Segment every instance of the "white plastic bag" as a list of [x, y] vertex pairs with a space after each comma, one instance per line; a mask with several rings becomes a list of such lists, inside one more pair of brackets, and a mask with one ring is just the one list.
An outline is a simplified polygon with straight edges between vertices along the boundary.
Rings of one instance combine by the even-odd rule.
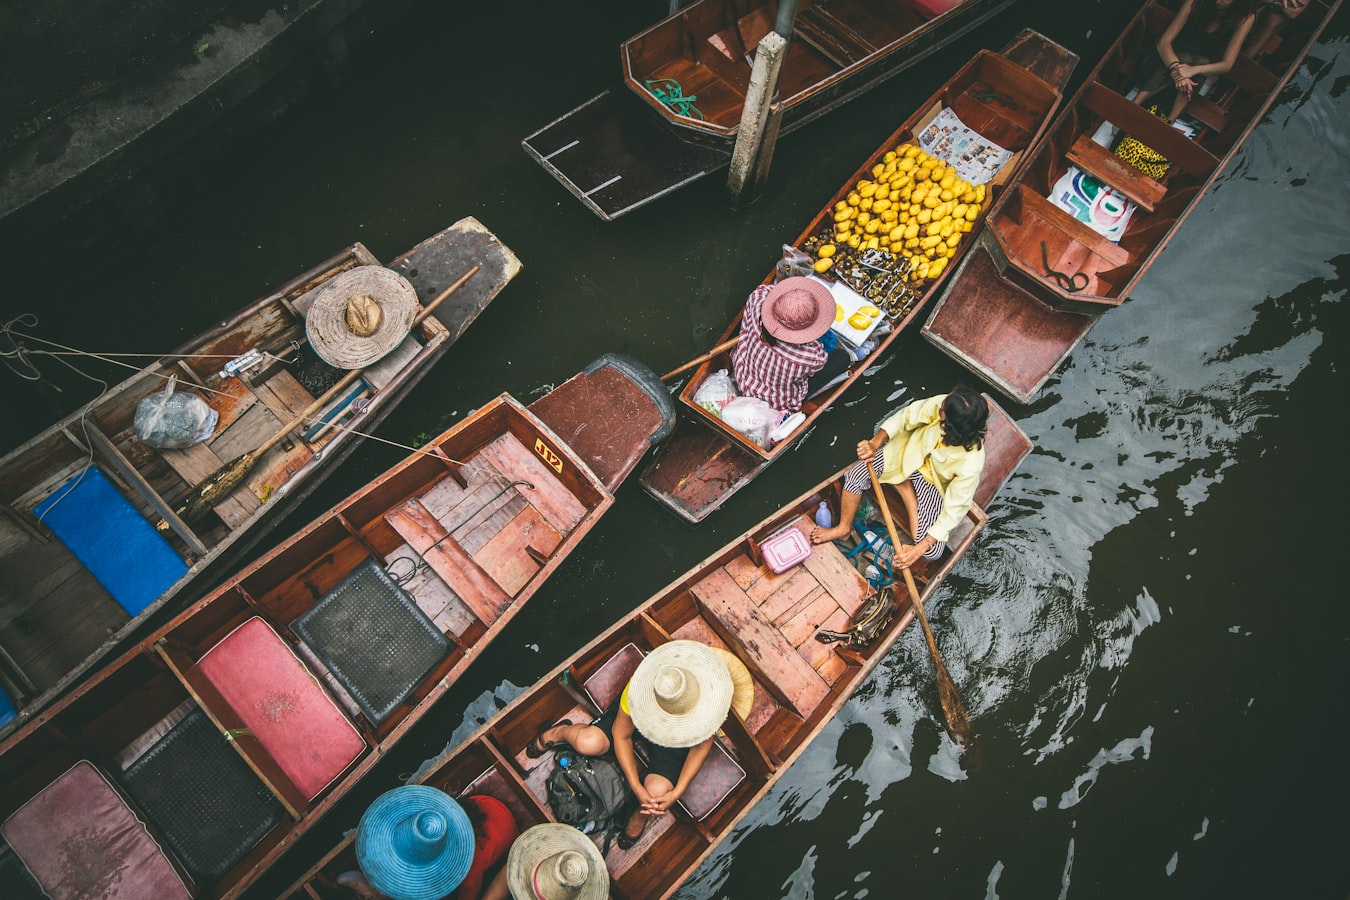
[[781, 419], [783, 414], [762, 399], [751, 397], [737, 397], [721, 407], [721, 417], [730, 427], [746, 435], [763, 447], [767, 447], [769, 432]]
[[694, 401], [715, 415], [721, 415], [722, 406], [737, 396], [734, 382], [726, 369], [721, 369], [707, 377], [695, 392]]
[[1116, 190], [1073, 166], [1069, 166], [1064, 174], [1056, 181], [1048, 198], [1051, 202], [1111, 241], [1119, 242], [1129, 224], [1136, 206]]
[[219, 414], [194, 393], [175, 393], [176, 377], [171, 376], [164, 390], [146, 397], [138, 403], [132, 425], [139, 439], [153, 447], [161, 449], [182, 449], [199, 443], [212, 436]]

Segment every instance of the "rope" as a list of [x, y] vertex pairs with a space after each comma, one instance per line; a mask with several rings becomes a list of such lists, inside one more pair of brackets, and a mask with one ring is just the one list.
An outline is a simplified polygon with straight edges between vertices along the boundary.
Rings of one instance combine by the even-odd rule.
[[645, 86], [661, 102], [672, 109], [679, 115], [704, 120], [704, 114], [693, 105], [698, 99], [695, 95], [685, 96], [681, 85], [674, 79], [650, 79], [643, 82]]
[[[1090, 279], [1088, 275], [1081, 272], [1077, 272], [1071, 275], [1053, 269], [1049, 266], [1047, 245], [1045, 241], [1040, 241], [1040, 247], [1044, 266], [1047, 276], [1053, 278], [1062, 290], [1072, 293], [1080, 291], [1088, 286]], [[1077, 282], [1081, 277], [1082, 283]]]

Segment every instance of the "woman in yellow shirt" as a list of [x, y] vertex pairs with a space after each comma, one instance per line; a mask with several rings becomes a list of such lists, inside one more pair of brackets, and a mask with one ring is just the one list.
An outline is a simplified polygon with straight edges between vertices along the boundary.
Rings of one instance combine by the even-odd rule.
[[988, 417], [988, 403], [980, 393], [960, 386], [947, 393], [911, 402], [885, 421], [872, 439], [857, 443], [858, 462], [846, 472], [838, 521], [834, 528], [814, 527], [811, 538], [816, 544], [847, 537], [860, 502], [861, 493], [869, 486], [868, 460], [876, 467], [880, 482], [896, 484], [907, 513], [905, 524], [916, 545], [896, 547], [895, 562], [902, 567], [911, 566], [921, 558], [935, 560], [941, 556], [951, 531], [967, 513], [974, 497], [984, 463], [983, 443]]

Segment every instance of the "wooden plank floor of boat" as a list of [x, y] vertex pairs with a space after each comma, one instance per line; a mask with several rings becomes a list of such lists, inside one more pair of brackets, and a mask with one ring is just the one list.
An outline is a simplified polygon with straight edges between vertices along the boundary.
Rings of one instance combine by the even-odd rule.
[[1092, 327], [1097, 317], [1053, 309], [1020, 288], [1003, 279], [984, 244], [974, 246], [951, 281], [951, 293], [940, 302], [922, 332], [933, 343], [1020, 403], [1028, 403]]

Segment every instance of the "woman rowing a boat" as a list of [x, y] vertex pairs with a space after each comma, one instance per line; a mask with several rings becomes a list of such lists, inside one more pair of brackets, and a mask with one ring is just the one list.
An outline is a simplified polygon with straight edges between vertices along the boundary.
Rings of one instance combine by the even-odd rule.
[[732, 356], [734, 378], [742, 394], [764, 400], [775, 409], [789, 413], [798, 411], [805, 399], [846, 369], [852, 359], [842, 349], [827, 351], [820, 340], [829, 330], [834, 320], [836, 304], [826, 285], [807, 277], [793, 276], [772, 285], [761, 285], [750, 294], [743, 313], [740, 338]]
[[[673, 640], [654, 648], [637, 667], [623, 692], [593, 724], [579, 725], [565, 721], [541, 730], [525, 751], [533, 759], [549, 750], [569, 746], [582, 755], [600, 756], [612, 750], [639, 804], [616, 841], [621, 849], [629, 849], [639, 840], [649, 819], [665, 814], [682, 796], [708, 756], [715, 735], [728, 715], [738, 690], [726, 653], [695, 641]], [[648, 746], [647, 772], [640, 777], [634, 739], [642, 738]]]
[[1184, 0], [1179, 10], [1156, 44], [1156, 55], [1151, 55], [1140, 68], [1140, 88], [1134, 102], [1142, 105], [1166, 87], [1169, 80], [1177, 91], [1167, 121], [1175, 121], [1185, 108], [1198, 84], [1196, 79], [1227, 73], [1236, 62], [1255, 20], [1256, 0]]
[[833, 528], [813, 527], [812, 543], [823, 543], [847, 536], [860, 503], [861, 494], [870, 484], [869, 463], [876, 468], [880, 482], [896, 484], [907, 513], [907, 527], [916, 544], [895, 548], [895, 563], [903, 568], [914, 565], [920, 558], [935, 560], [941, 556], [952, 529], [963, 519], [972, 504], [985, 460], [983, 446], [989, 411], [988, 403], [981, 394], [960, 385], [949, 393], [911, 402], [882, 423], [874, 438], [857, 443], [858, 461], [846, 472], [837, 523]]

